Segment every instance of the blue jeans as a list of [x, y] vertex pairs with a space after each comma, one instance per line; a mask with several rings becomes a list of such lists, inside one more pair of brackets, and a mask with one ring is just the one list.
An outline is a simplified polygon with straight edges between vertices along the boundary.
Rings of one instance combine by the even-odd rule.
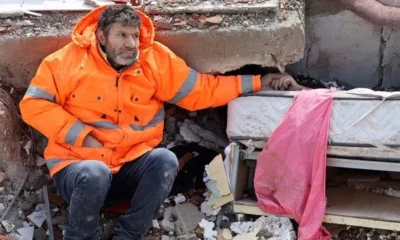
[[122, 203], [122, 202], [131, 201], [130, 207], [120, 218], [118, 224], [115, 229], [115, 233], [120, 239], [139, 240], [148, 230], [152, 223], [153, 218], [158, 212], [161, 205], [168, 196], [178, 171], [178, 163], [176, 155], [172, 152], [163, 148], [158, 148], [147, 153], [134, 161], [125, 164], [117, 174], [112, 175], [108, 166], [102, 162], [95, 160], [86, 160], [71, 164], [54, 175], [54, 179], [57, 189], [59, 195], [70, 204], [69, 215], [69, 220], [65, 230], [64, 239], [69, 240], [97, 239], [96, 232], [99, 222], [99, 215], [100, 209], [104, 206], [110, 206]]

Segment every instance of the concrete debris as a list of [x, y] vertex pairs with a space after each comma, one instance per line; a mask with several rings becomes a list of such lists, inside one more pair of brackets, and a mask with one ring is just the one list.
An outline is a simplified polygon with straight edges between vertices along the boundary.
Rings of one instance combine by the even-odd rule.
[[223, 240], [231, 240], [233, 238], [232, 233], [229, 229], [225, 228], [224, 230], [223, 228], [222, 234]]
[[238, 235], [233, 238], [233, 240], [256, 240], [258, 239], [257, 234], [259, 233], [260, 229], [261, 228], [256, 228], [258, 229], [255, 229], [248, 233], [243, 235]]
[[45, 159], [44, 158], [40, 156], [36, 156], [36, 165], [37, 167], [41, 167], [41, 166], [45, 165]]
[[188, 234], [181, 236], [178, 237], [178, 240], [192, 240], [196, 239], [196, 240], [198, 239], [195, 233], [188, 233]]
[[161, 228], [167, 232], [176, 230], [175, 229], [175, 225], [173, 221], [170, 220], [173, 218], [174, 207], [170, 207], [165, 209], [163, 219], [160, 223]]
[[244, 235], [248, 233], [253, 232], [257, 229], [260, 229], [260, 234], [266, 238], [277, 237], [283, 240], [292, 240], [292, 236], [293, 226], [288, 217], [280, 217], [273, 215], [266, 215], [268, 216], [263, 216], [259, 218], [254, 222], [235, 222], [231, 224], [230, 229], [234, 232], [240, 235]]
[[195, 142], [199, 143], [199, 145], [207, 148], [214, 149], [217, 147], [225, 148], [229, 143], [229, 140], [221, 137], [217, 135], [210, 131], [204, 129], [197, 125], [194, 121], [186, 119], [180, 129], [180, 133], [186, 141], [191, 142]]
[[6, 220], [2, 220], [4, 221], [1, 221], [1, 224], [6, 231], [6, 233], [10, 233], [14, 230], [15, 226], [15, 225], [10, 222]]
[[218, 24], [218, 25], [222, 23], [223, 19], [220, 15], [218, 15], [216, 16], [207, 18], [204, 20], [208, 23], [214, 24]]
[[153, 220], [152, 222], [153, 228], [160, 229], [160, 225], [158, 221], [157, 220]]
[[199, 224], [200, 227], [204, 229], [204, 234], [203, 232], [204, 238], [206, 240], [215, 240], [217, 236], [217, 231], [214, 231], [215, 224], [212, 222], [208, 222], [208, 221], [204, 219], [203, 218]]
[[30, 210], [33, 206], [33, 204], [31, 202], [27, 201], [23, 201], [22, 203], [21, 201], [20, 207], [21, 209], [26, 211]]
[[32, 240], [34, 235], [34, 227], [23, 227], [25, 228], [21, 228], [16, 231], [22, 236], [24, 240]]
[[34, 234], [34, 238], [38, 240], [45, 240], [46, 238], [46, 231], [42, 228], [37, 228], [39, 229], [35, 229]]
[[0, 216], [5, 212], [6, 208], [4, 204], [2, 203], [0, 203]]
[[33, 224], [37, 227], [40, 228], [45, 220], [46, 220], [46, 210], [39, 210], [41, 211], [36, 211], [31, 214], [28, 216], [27, 217], [30, 221]]
[[189, 233], [195, 229], [198, 225], [198, 224], [205, 216], [204, 214], [200, 212], [196, 206], [190, 203], [184, 203], [182, 204], [176, 205], [174, 210], [174, 214], [177, 219], [175, 223], [175, 229], [177, 234], [180, 235], [184, 235]]
[[27, 141], [24, 147], [23, 147], [26, 152], [27, 155], [30, 155], [30, 153], [32, 145], [32, 141], [28, 140], [30, 141]]
[[62, 216], [57, 216], [51, 219], [52, 225], [65, 225], [68, 221], [68, 219], [66, 217]]
[[221, 208], [222, 207], [219, 207], [215, 209], [211, 206], [208, 205], [208, 201], [204, 201], [201, 205], [201, 212], [205, 214], [206, 214], [207, 218], [209, 216], [215, 216], [220, 212]]
[[180, 204], [186, 202], [186, 199], [184, 195], [180, 193], [181, 194], [178, 194], [175, 198], [174, 196], [174, 201], [176, 204]]

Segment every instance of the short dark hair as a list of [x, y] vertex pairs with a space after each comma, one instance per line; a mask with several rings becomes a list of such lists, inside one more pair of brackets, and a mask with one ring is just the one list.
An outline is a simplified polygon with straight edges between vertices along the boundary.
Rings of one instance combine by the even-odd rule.
[[103, 12], [99, 18], [97, 29], [100, 30], [104, 31], [105, 34], [107, 34], [110, 26], [111, 24], [119, 22], [120, 23], [124, 26], [131, 26], [140, 27], [141, 21], [139, 16], [135, 10], [131, 7], [127, 5], [123, 4], [119, 4], [117, 5], [113, 5], [106, 8]]

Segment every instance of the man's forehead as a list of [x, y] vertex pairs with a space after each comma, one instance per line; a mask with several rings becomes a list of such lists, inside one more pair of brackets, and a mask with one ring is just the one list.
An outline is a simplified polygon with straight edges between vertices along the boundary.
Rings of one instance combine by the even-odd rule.
[[138, 33], [139, 31], [139, 27], [135, 26], [129, 26], [131, 25], [124, 26], [122, 23], [118, 22], [110, 25], [110, 30], [115, 31], [120, 31], [132, 33]]

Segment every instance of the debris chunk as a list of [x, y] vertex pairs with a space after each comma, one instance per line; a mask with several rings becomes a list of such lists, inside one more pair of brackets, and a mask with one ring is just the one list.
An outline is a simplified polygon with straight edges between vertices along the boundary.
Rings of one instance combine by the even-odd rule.
[[39, 210], [41, 211], [36, 211], [31, 214], [27, 217], [36, 227], [40, 228], [45, 220], [46, 220], [46, 210]]
[[175, 198], [174, 196], [174, 200], [176, 204], [180, 204], [185, 202], [186, 200], [185, 196], [183, 194], [179, 193]]
[[171, 220], [173, 216], [173, 214], [174, 208], [172, 207], [168, 207], [170, 208], [166, 208], [163, 216], [163, 220], [160, 223], [161, 228], [165, 231], [167, 232], [174, 231], [175, 229], [174, 221], [173, 223]]
[[205, 214], [206, 214], [207, 218], [209, 216], [216, 216], [219, 212], [222, 209], [219, 207], [215, 209], [211, 206], [208, 205], [208, 201], [204, 201], [201, 205], [201, 212]]
[[217, 232], [213, 230], [215, 225], [213, 222], [208, 222], [208, 221], [204, 219], [203, 218], [199, 224], [200, 227], [204, 229], [204, 239], [215, 240], [217, 236]]
[[216, 24], [218, 25], [222, 23], [223, 19], [220, 15], [215, 16], [211, 17], [205, 19], [205, 20], [207, 23]]
[[14, 230], [15, 226], [15, 225], [10, 222], [6, 220], [2, 220], [4, 221], [1, 221], [1, 225], [3, 226], [7, 233], [11, 233]]
[[21, 228], [16, 231], [22, 236], [24, 240], [32, 240], [34, 235], [34, 227], [23, 227], [25, 228]]
[[256, 229], [251, 232], [244, 235], [238, 235], [233, 238], [233, 240], [256, 240], [258, 239], [257, 235], [260, 230], [261, 229]]
[[182, 204], [176, 205], [174, 210], [174, 214], [177, 219], [175, 223], [175, 228], [178, 235], [184, 235], [189, 233], [195, 229], [198, 225], [199, 222], [204, 218], [205, 218], [205, 215], [198, 210], [196, 206], [190, 203], [184, 203]]
[[156, 28], [168, 30], [172, 30], [174, 26], [173, 24], [165, 22], [159, 21], [160, 22], [155, 22], [154, 24]]

